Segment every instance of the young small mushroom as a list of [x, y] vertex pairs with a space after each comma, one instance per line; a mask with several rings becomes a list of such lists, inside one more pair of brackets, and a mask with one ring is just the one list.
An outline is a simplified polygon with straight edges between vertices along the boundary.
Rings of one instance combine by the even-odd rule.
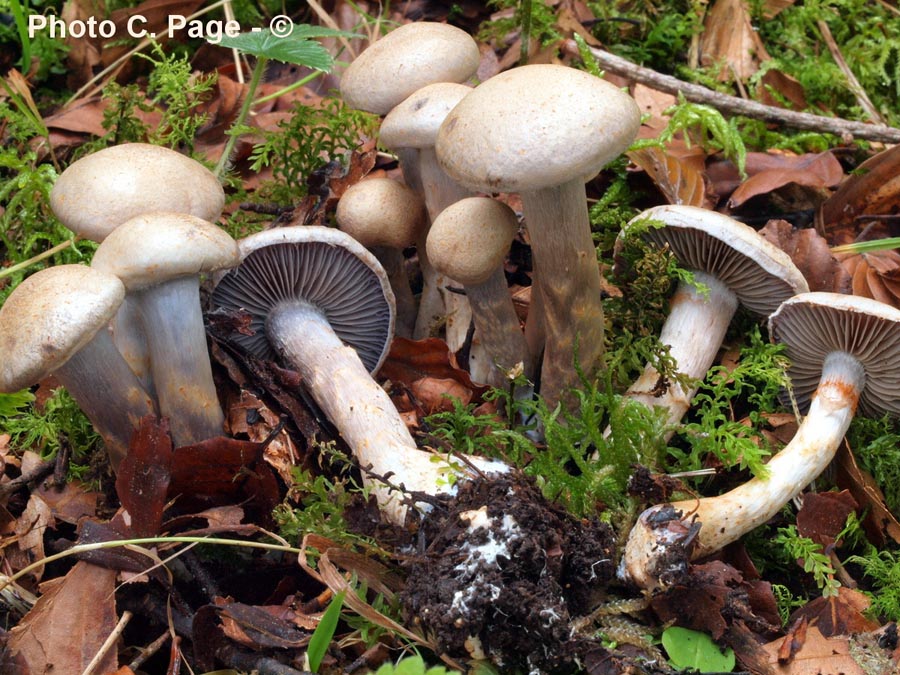
[[631, 97], [610, 83], [582, 71], [562, 66], [537, 64], [518, 67], [495, 76], [480, 84], [449, 113], [437, 135], [436, 150], [440, 164], [451, 177], [470, 190], [518, 192], [522, 199], [524, 216], [534, 255], [537, 312], [528, 317], [528, 323], [542, 322], [545, 344], [531, 345], [533, 351], [544, 350], [539, 391], [551, 407], [560, 402], [575, 405], [570, 392], [577, 385], [576, 352], [582, 371], [590, 374], [599, 364], [604, 342], [601, 279], [590, 228], [584, 182], [629, 147], [640, 125], [640, 110]]
[[[757, 316], [767, 317], [787, 298], [809, 290], [805, 279], [786, 253], [763, 238], [752, 228], [717, 212], [685, 205], [665, 205], [649, 209], [633, 219], [620, 236], [626, 236], [633, 225], [654, 221], [663, 226], [642, 228], [641, 237], [661, 248], [667, 247], [683, 267], [692, 272], [695, 281], [703, 285], [703, 290], [684, 282], [679, 283], [671, 300], [670, 311], [660, 335], [660, 341], [667, 345], [680, 373], [695, 381], [703, 380], [712, 365], [739, 304]], [[697, 390], [696, 386], [685, 389], [673, 381], [660, 388], [660, 373], [648, 363], [641, 375], [627, 390], [626, 396], [650, 407], [661, 406], [667, 410], [668, 437], [688, 409]]]
[[158, 212], [132, 218], [111, 232], [99, 246], [92, 261], [92, 267], [114, 274], [120, 278], [139, 309], [147, 334], [154, 380], [161, 414], [169, 418], [172, 437], [176, 446], [186, 446], [222, 435], [224, 419], [213, 380], [199, 295], [201, 274], [233, 266], [240, 260], [236, 242], [221, 228], [199, 218], [181, 213]]
[[372, 251], [387, 273], [394, 293], [397, 307], [396, 334], [408, 338], [412, 337], [417, 311], [416, 302], [411, 290], [402, 250], [416, 243], [421, 232], [425, 229], [426, 219], [424, 204], [416, 192], [399, 182], [388, 178], [370, 178], [359, 182], [347, 189], [339, 200], [336, 211], [337, 226]]
[[[309, 226], [276, 228], [257, 233], [239, 241], [242, 263], [221, 277], [211, 297], [214, 307], [250, 312], [252, 335], [233, 334], [233, 341], [258, 357], [271, 360], [281, 357], [300, 374], [309, 393], [339, 431], [363, 469], [363, 481], [372, 488], [383, 514], [393, 523], [403, 525], [408, 505], [380, 480], [371, 477], [366, 469], [407, 489], [434, 494], [452, 489], [448, 483], [440, 480], [453, 466], [418, 448], [386, 392], [369, 374], [379, 368], [387, 353], [394, 325], [393, 298], [386, 275], [373, 255], [351, 237], [336, 229]], [[483, 472], [506, 472], [505, 464], [470, 458]]]
[[476, 331], [473, 346], [478, 340], [484, 349], [475, 351], [482, 358], [474, 364], [470, 359], [470, 369], [473, 379], [506, 389], [508, 380], [505, 372], [529, 363], [524, 336], [510, 296], [503, 268], [503, 262], [519, 226], [513, 210], [501, 202], [485, 197], [469, 197], [449, 206], [433, 222], [427, 239], [428, 255], [436, 269], [463, 284], [472, 307]]
[[30, 386], [52, 373], [66, 387], [103, 439], [114, 471], [126, 455], [132, 435], [143, 416], [156, 413], [154, 404], [116, 348], [109, 333], [108, 324], [118, 309], [125, 295], [125, 289], [121, 281], [113, 275], [81, 265], [61, 265], [39, 271], [27, 278], [14, 289], [0, 310], [0, 392], [11, 393]]
[[[430, 223], [446, 208], [457, 201], [473, 195], [471, 191], [462, 187], [448, 176], [438, 164], [434, 147], [439, 128], [447, 115], [473, 88], [455, 82], [439, 82], [422, 87], [393, 108], [384, 118], [379, 134], [380, 142], [399, 156], [402, 161], [417, 152], [414, 169], [404, 166], [404, 175], [418, 172], [414, 182], [423, 196]], [[434, 333], [435, 326], [444, 323], [447, 344], [453, 353], [464, 346], [472, 316], [466, 297], [448, 290], [455, 282], [434, 269], [428, 257], [426, 243], [428, 232], [427, 226], [422, 232], [417, 245], [423, 277], [423, 287], [415, 333], [416, 338], [428, 337]]]
[[[79, 236], [100, 243], [115, 228], [135, 216], [162, 210], [186, 213], [214, 223], [221, 214], [225, 198], [223, 189], [215, 175], [200, 163], [171, 149], [144, 143], [130, 143], [105, 148], [75, 161], [61, 173], [50, 193], [50, 206], [62, 224]], [[149, 352], [139, 314], [127, 297], [113, 321], [113, 338], [118, 348], [149, 393], [153, 393]]]
[[[687, 558], [695, 559], [714, 553], [769, 520], [821, 473], [831, 461], [857, 409], [864, 415], [900, 414], [900, 401], [894, 392], [900, 379], [900, 310], [868, 298], [820, 292], [799, 294], [785, 301], [769, 319], [770, 339], [786, 345], [791, 364], [789, 371], [797, 403], [807, 414], [791, 441], [768, 462], [766, 477], [756, 477], [723, 495], [654, 506], [642, 513], [627, 542], [619, 575], [648, 590], [676, 582], [686, 569]], [[686, 540], [695, 537], [691, 551], [684, 551]], [[699, 523], [699, 533], [691, 529]]]

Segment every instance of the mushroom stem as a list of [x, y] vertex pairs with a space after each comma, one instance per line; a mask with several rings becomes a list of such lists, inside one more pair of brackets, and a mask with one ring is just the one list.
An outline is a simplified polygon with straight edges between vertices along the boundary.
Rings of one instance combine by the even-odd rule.
[[[695, 381], [703, 380], [712, 365], [725, 337], [729, 325], [738, 305], [737, 296], [715, 276], [703, 272], [693, 271], [694, 280], [706, 287], [708, 292], [683, 281], [678, 283], [670, 305], [670, 312], [660, 334], [660, 342], [668, 346], [678, 372]], [[648, 363], [641, 375], [628, 389], [624, 395], [649, 407], [662, 406], [668, 410], [666, 440], [674, 433], [674, 425], [678, 423], [689, 408], [698, 387], [684, 389], [676, 382], [668, 382], [664, 392], [656, 395], [660, 387], [660, 373]]]
[[133, 432], [140, 426], [141, 417], [156, 413], [154, 403], [117, 349], [108, 330], [100, 329], [89, 342], [54, 371], [55, 376], [70, 393], [102, 438], [106, 446], [113, 469], [117, 470], [119, 463], [126, 456]]
[[508, 387], [508, 380], [504, 372], [512, 369], [521, 362], [526, 368], [530, 365], [525, 338], [509, 294], [506, 279], [502, 269], [498, 267], [484, 283], [476, 285], [466, 285], [466, 292], [472, 307], [476, 331], [473, 344], [479, 340], [482, 348], [476, 352], [487, 357], [492, 361], [484, 360], [476, 365], [470, 360], [470, 371], [473, 379], [501, 388]]
[[146, 332], [140, 318], [140, 311], [135, 303], [130, 297], [126, 296], [112, 322], [112, 337], [117, 348], [143, 387], [151, 397], [155, 396], [155, 388], [153, 383], [149, 349], [146, 337]]
[[521, 192], [525, 220], [533, 250], [536, 288], [540, 298], [541, 316], [529, 316], [528, 321], [541, 321], [545, 338], [541, 376], [540, 393], [552, 409], [558, 402], [571, 400], [568, 392], [578, 384], [575, 363], [576, 348], [581, 371], [589, 376], [598, 364], [604, 349], [604, 330], [600, 271], [591, 234], [583, 179], [579, 177], [555, 187]]
[[[422, 234], [417, 245], [423, 277], [423, 289], [415, 332], [416, 339], [431, 336], [436, 321], [446, 316], [445, 332], [448, 346], [452, 352], [458, 351], [464, 344], [472, 318], [472, 313], [466, 296], [448, 291], [448, 286], [455, 285], [453, 281], [433, 268], [425, 251], [427, 235], [427, 228]], [[418, 163], [419, 179], [430, 223], [445, 209], [454, 203], [472, 195], [472, 192], [462, 187], [450, 178], [438, 164], [434, 147], [419, 148]]]
[[[401, 497], [380, 481], [369, 476], [365, 468], [409, 490], [433, 494], [451, 489], [441, 478], [446, 477], [447, 463], [430, 454], [417, 449], [414, 441], [387, 394], [369, 374], [354, 349], [344, 345], [334, 332], [322, 312], [304, 302], [290, 302], [276, 307], [267, 317], [265, 331], [271, 343], [298, 371], [311, 394], [328, 419], [334, 423], [363, 469], [363, 481], [371, 487], [382, 511], [391, 522], [402, 526], [408, 508]], [[483, 470], [495, 472], [506, 470], [503, 464], [470, 457]]]
[[202, 315], [199, 305], [199, 276], [182, 276], [132, 293], [139, 305], [144, 325], [150, 327], [149, 344], [154, 381], [161, 414], [169, 418], [173, 442], [178, 447], [194, 444], [223, 434], [224, 417], [218, 399], [213, 379]]
[[372, 246], [371, 250], [386, 272], [395, 298], [397, 312], [395, 334], [400, 337], [411, 338], [413, 333], [417, 314], [417, 306], [410, 285], [403, 254], [401, 250], [387, 246]]
[[795, 497], [826, 468], [831, 461], [852, 420], [866, 380], [864, 367], [857, 358], [843, 351], [834, 351], [826, 356], [817, 388], [808, 413], [792, 440], [767, 463], [767, 477], [756, 477], [723, 495], [654, 506], [642, 513], [627, 542], [622, 562], [624, 574], [640, 587], [651, 588], [659, 584], [659, 573], [668, 550], [678, 539], [673, 537], [670, 523], [657, 516], [663, 508], [673, 507], [686, 526], [695, 521], [701, 525], [690, 559], [706, 556], [735, 541], [773, 517], [789, 501]]

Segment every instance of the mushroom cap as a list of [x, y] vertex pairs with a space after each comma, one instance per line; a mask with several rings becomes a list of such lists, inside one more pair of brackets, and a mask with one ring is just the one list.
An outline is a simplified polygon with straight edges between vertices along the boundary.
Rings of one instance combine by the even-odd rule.
[[459, 28], [435, 22], [412, 22], [399, 27], [369, 46], [348, 66], [341, 77], [340, 90], [344, 101], [352, 107], [380, 115], [384, 115], [418, 89], [436, 82], [464, 82], [476, 73], [480, 60], [478, 45], [469, 34]]
[[461, 200], [444, 209], [433, 222], [427, 238], [426, 247], [428, 257], [434, 267], [463, 285], [472, 286], [483, 283], [502, 265], [518, 227], [517, 219], [512, 209], [504, 203], [485, 197], [469, 197]]
[[631, 221], [622, 232], [626, 234], [633, 223], [651, 220], [663, 223], [663, 227], [650, 227], [640, 236], [660, 247], [668, 246], [683, 267], [713, 275], [727, 285], [735, 294], [741, 304], [758, 316], [767, 317], [787, 298], [809, 290], [806, 280], [786, 253], [760, 236], [756, 230], [727, 216], [710, 210], [684, 205], [663, 205], [646, 210]]
[[380, 177], [366, 179], [355, 184], [345, 191], [337, 204], [336, 217], [339, 228], [367, 247], [383, 246], [399, 249], [412, 245], [426, 225], [425, 206], [420, 196], [409, 187], [393, 179]]
[[135, 217], [116, 228], [99, 246], [92, 261], [92, 267], [114, 274], [122, 280], [128, 291], [135, 291], [179, 277], [195, 275], [234, 266], [240, 259], [237, 243], [231, 236], [218, 226], [191, 215], [169, 212], [157, 212]]
[[225, 201], [223, 188], [214, 174], [200, 163], [168, 148], [141, 143], [130, 143], [107, 148], [79, 159], [62, 172], [51, 191], [50, 202], [52, 210], [66, 227], [82, 237], [99, 242], [118, 226], [136, 215], [159, 211], [183, 212], [210, 221], [218, 220]]
[[479, 85], [450, 112], [440, 128], [436, 144], [438, 159], [446, 173], [460, 184], [472, 190], [491, 192], [501, 191], [520, 192], [552, 187], [594, 175], [605, 165], [626, 150], [636, 135], [640, 125], [640, 111], [633, 99], [613, 84], [582, 71], [559, 65], [535, 64], [520, 67], [498, 74]]
[[414, 148], [433, 147], [440, 127], [451, 110], [474, 89], [464, 84], [449, 82], [441, 82], [422, 87], [392, 109], [383, 120], [379, 133], [379, 139], [385, 148]]
[[374, 256], [350, 236], [336, 229], [316, 226], [292, 226], [266, 230], [239, 240], [242, 263], [221, 276], [211, 297], [214, 307], [250, 312], [250, 335], [235, 332], [233, 340], [259, 358], [275, 361], [277, 356], [266, 337], [265, 324], [270, 310], [285, 302], [301, 302], [314, 306], [325, 316], [339, 339], [356, 350], [365, 367], [371, 372], [377, 371], [387, 354], [394, 331], [394, 299], [386, 273]]
[[769, 318], [769, 329], [771, 341], [786, 344], [791, 364], [788, 373], [791, 379], [793, 393], [800, 409], [806, 411], [817, 388], [824, 360], [829, 353], [840, 351], [851, 355], [864, 367], [865, 385], [857, 407], [864, 415], [877, 416], [885, 413], [900, 416], [900, 310], [884, 303], [864, 297], [822, 292], [811, 292], [797, 295], [785, 301]]
[[0, 310], [0, 354], [4, 355], [0, 363], [0, 391], [8, 393], [17, 391], [32, 385], [67, 362], [72, 356], [89, 342], [100, 329], [104, 330], [124, 299], [125, 289], [121, 281], [114, 275], [83, 265], [67, 264], [44, 269], [28, 277], [13, 290]]

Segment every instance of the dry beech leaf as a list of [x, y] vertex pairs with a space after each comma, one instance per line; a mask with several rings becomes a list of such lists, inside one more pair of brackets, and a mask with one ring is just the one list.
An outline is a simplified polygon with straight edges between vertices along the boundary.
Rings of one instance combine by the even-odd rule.
[[[8, 645], [9, 650], [25, 661], [31, 673], [83, 673], [115, 626], [116, 622], [115, 603], [115, 581], [117, 572], [80, 561], [62, 578], [58, 578], [42, 586], [42, 594], [35, 605], [16, 627], [11, 630]], [[114, 672], [118, 666], [116, 649], [108, 651], [92, 672], [101, 673]]]
[[900, 523], [887, 506], [881, 488], [871, 475], [859, 466], [854, 455], [844, 442], [837, 452], [835, 464], [836, 468], [835, 479], [840, 488], [849, 490], [865, 514], [863, 525], [867, 536], [876, 546], [883, 546], [888, 540], [900, 545]]
[[803, 88], [799, 81], [787, 74], [777, 69], [770, 69], [764, 73], [759, 82], [757, 92], [760, 102], [766, 105], [804, 111], [807, 105]]
[[628, 157], [637, 165], [643, 169], [670, 203], [712, 208], [713, 204], [708, 194], [708, 187], [704, 170], [705, 153], [696, 146], [691, 150], [676, 151], [673, 145], [664, 149], [650, 147], [628, 153]]
[[849, 515], [857, 511], [859, 505], [847, 489], [839, 492], [810, 493], [804, 496], [802, 506], [795, 517], [799, 534], [804, 537], [808, 537], [825, 548], [834, 547], [838, 535], [843, 529]]
[[752, 165], [748, 165], [748, 172], [751, 176], [733, 191], [728, 203], [729, 208], [736, 208], [755, 196], [767, 194], [791, 183], [820, 190], [838, 185], [844, 177], [843, 169], [832, 153], [827, 151], [819, 154], [808, 154], [799, 156], [771, 153], [754, 153], [753, 161]]
[[853, 254], [838, 254], [842, 265], [851, 278], [851, 289], [853, 295], [871, 298], [896, 307], [900, 307], [900, 254], [895, 250], [884, 250]]
[[802, 645], [798, 645], [790, 661], [786, 663], [779, 663], [779, 654], [785, 638], [776, 639], [763, 647], [768, 656], [769, 673], [780, 675], [867, 675], [865, 671], [849, 654], [849, 640], [845, 637], [825, 638], [817, 627], [809, 627]]
[[865, 223], [858, 222], [858, 216], [895, 214], [900, 212], [900, 144], [874, 156], [862, 163], [819, 208], [816, 217], [817, 228], [823, 233], [832, 245], [852, 243]]
[[765, 19], [772, 19], [785, 9], [795, 4], [796, 0], [764, 0], [762, 7], [762, 14]]
[[851, 289], [851, 274], [832, 253], [825, 239], [812, 228], [796, 229], [785, 220], [770, 220], [759, 232], [767, 240], [787, 253], [806, 279], [811, 291], [819, 291], [843, 293], [849, 293]]
[[735, 78], [741, 81], [745, 81], [758, 71], [760, 62], [770, 58], [758, 34], [753, 28], [747, 6], [744, 0], [717, 0], [707, 13], [701, 38], [701, 63], [705, 66], [722, 65], [717, 77], [721, 81], [729, 81]]
[[801, 617], [807, 619], [810, 626], [815, 626], [824, 637], [831, 637], [872, 631], [879, 628], [880, 624], [866, 617], [864, 613], [868, 610], [871, 600], [861, 592], [840, 586], [837, 596], [815, 598], [792, 614], [789, 621], [793, 622]]

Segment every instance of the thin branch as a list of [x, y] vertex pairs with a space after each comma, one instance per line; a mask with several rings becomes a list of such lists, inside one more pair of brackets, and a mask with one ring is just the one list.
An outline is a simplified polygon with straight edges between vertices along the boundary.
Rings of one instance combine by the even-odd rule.
[[873, 141], [895, 144], [900, 143], [900, 129], [889, 126], [870, 124], [786, 110], [716, 92], [696, 84], [686, 82], [635, 64], [627, 60], [600, 49], [590, 48], [600, 67], [609, 72], [628, 78], [657, 90], [672, 94], [681, 94], [688, 100], [709, 105], [725, 113], [744, 116], [794, 128], [851, 137]]

